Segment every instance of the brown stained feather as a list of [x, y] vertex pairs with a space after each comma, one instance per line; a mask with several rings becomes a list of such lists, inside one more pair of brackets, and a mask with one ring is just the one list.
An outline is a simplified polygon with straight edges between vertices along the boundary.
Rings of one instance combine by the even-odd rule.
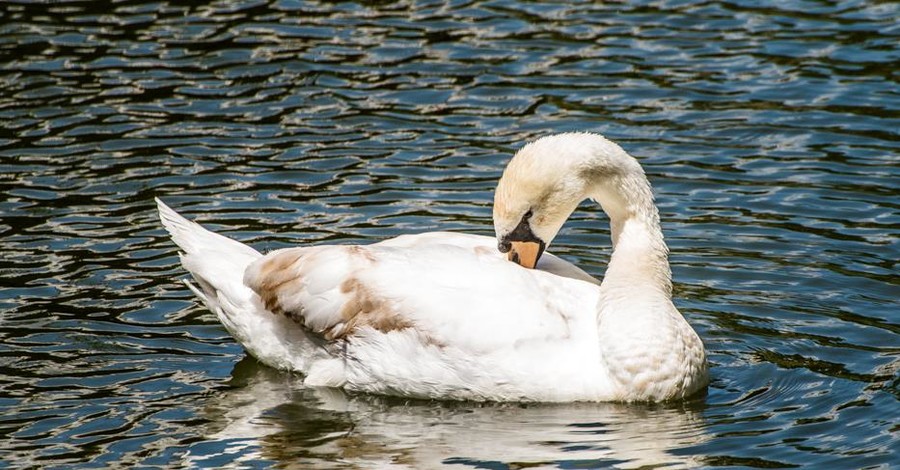
[[284, 284], [292, 282], [296, 277], [296, 271], [292, 267], [303, 258], [303, 252], [298, 252], [292, 256], [288, 255], [275, 256], [270, 259], [265, 261], [260, 268], [258, 278], [262, 280], [257, 285], [251, 286], [255, 292], [259, 295], [265, 306], [270, 311], [277, 314], [284, 314], [288, 316], [293, 317], [290, 313], [286, 312], [281, 308], [278, 296], [281, 288]]
[[370, 263], [373, 263], [377, 261], [377, 259], [371, 251], [359, 245], [350, 245], [348, 249], [352, 255], [363, 258]]
[[388, 301], [379, 297], [356, 278], [352, 277], [344, 281], [340, 287], [341, 293], [346, 294], [348, 299], [344, 304], [340, 312], [343, 323], [325, 333], [326, 339], [343, 339], [350, 335], [359, 328], [367, 326], [384, 333], [410, 328], [414, 326], [411, 322], [400, 316]]
[[482, 257], [493, 257], [499, 253], [496, 249], [489, 248], [484, 246], [476, 246], [474, 249], [475, 254]]
[[[398, 315], [392, 304], [379, 296], [354, 276], [350, 276], [339, 286], [340, 292], [346, 296], [346, 300], [340, 310], [340, 322], [314, 333], [322, 334], [328, 340], [345, 339], [360, 328], [369, 327], [385, 333], [414, 327], [412, 322]], [[261, 281], [251, 287], [260, 297], [267, 309], [276, 314], [283, 314], [306, 328], [303, 311], [285, 311], [281, 304], [279, 297], [286, 285], [297, 281], [300, 276], [301, 268], [298, 263], [310, 262], [315, 256], [314, 252], [310, 253], [298, 250], [296, 254], [275, 256], [260, 265], [258, 277]], [[375, 255], [364, 247], [355, 245], [344, 248], [350, 256], [361, 260], [365, 266], [377, 261]]]

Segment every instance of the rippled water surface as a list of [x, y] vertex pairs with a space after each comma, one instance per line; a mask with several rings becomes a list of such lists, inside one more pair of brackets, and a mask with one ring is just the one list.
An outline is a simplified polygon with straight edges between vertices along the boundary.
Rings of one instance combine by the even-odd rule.
[[[886, 468], [900, 465], [900, 317], [897, 304], [900, 219], [899, 4], [891, 2], [736, 2], [546, 3], [477, 0], [450, 2], [218, 2], [4, 2], [0, 8], [0, 312], [0, 467], [236, 466], [466, 468], [741, 467]], [[503, 164], [524, 141], [568, 129], [601, 132], [641, 159], [655, 188], [675, 272], [676, 304], [703, 337], [710, 354], [712, 381], [707, 397], [669, 405], [580, 404], [551, 406], [416, 402], [305, 388], [300, 378], [256, 365], [179, 281], [185, 274], [154, 213], [154, 195], [211, 227], [265, 251], [296, 244], [373, 242], [397, 234], [439, 229], [491, 234], [490, 201]], [[554, 243], [554, 251], [601, 277], [609, 254], [608, 226], [601, 210], [586, 203]]]

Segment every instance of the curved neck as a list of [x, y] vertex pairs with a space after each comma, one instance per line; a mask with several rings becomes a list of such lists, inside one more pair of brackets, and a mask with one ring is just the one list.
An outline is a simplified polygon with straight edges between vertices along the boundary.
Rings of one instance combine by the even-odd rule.
[[670, 298], [672, 289], [670, 268], [668, 262], [668, 250], [660, 227], [658, 211], [654, 203], [650, 184], [641, 170], [610, 176], [600, 179], [590, 192], [590, 197], [599, 203], [610, 219], [613, 252], [601, 286], [604, 290], [621, 288], [632, 289], [638, 288], [645, 292], [651, 289]]

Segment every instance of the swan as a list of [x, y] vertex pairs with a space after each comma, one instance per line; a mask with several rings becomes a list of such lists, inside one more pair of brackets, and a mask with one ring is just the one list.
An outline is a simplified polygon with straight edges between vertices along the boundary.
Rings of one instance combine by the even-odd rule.
[[[671, 271], [650, 184], [637, 160], [608, 139], [593, 133], [564, 133], [544, 137], [523, 146], [507, 164], [496, 190], [493, 209], [496, 238], [445, 232], [405, 235], [368, 245], [329, 245], [280, 249], [264, 255], [246, 245], [207, 230], [177, 214], [157, 198], [160, 220], [180, 249], [180, 262], [197, 283], [185, 282], [248, 353], [266, 365], [303, 374], [304, 384], [415, 398], [487, 401], [659, 401], [684, 398], [706, 389], [708, 370], [703, 342], [672, 303]], [[586, 198], [598, 202], [610, 220], [613, 251], [602, 283], [546, 250], [570, 214]]]

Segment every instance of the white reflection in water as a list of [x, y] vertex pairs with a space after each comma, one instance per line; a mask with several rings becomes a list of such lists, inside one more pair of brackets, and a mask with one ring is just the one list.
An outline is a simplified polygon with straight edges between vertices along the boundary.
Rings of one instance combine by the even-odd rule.
[[570, 464], [619, 468], [690, 468], [702, 464], [695, 457], [673, 453], [676, 449], [697, 445], [708, 440], [702, 415], [690, 405], [673, 406], [612, 404], [608, 403], [554, 405], [486, 404], [414, 401], [348, 394], [336, 389], [304, 387], [300, 378], [263, 367], [244, 359], [232, 373], [241, 386], [214, 394], [202, 415], [208, 420], [202, 442], [192, 445], [184, 463], [192, 467], [221, 466], [223, 461], [236, 465], [263, 460], [300, 468], [314, 464], [318, 468], [340, 467], [359, 468], [432, 468], [449, 464], [483, 468], [544, 468]]

